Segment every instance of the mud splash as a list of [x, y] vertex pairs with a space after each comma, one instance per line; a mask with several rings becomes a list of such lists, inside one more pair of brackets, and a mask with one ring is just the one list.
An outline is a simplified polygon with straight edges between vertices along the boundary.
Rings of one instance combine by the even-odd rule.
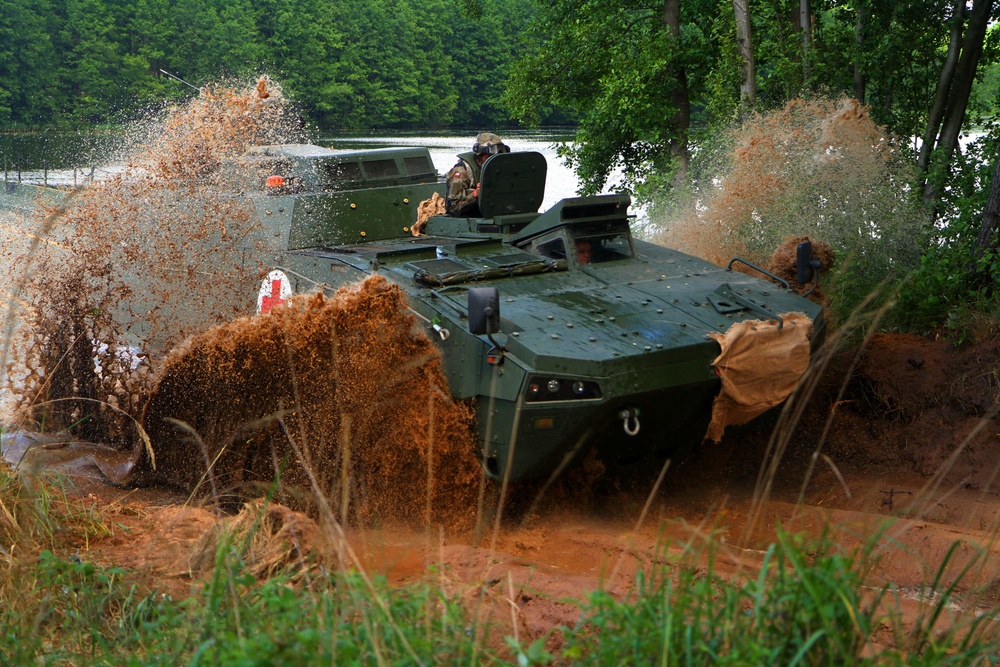
[[265, 317], [241, 317], [253, 311], [254, 287], [273, 262], [274, 243], [242, 191], [264, 187], [259, 164], [239, 159], [253, 146], [306, 141], [300, 123], [278, 86], [263, 77], [250, 87], [210, 86], [192, 100], [130, 130], [132, 146], [121, 174], [75, 192], [56, 207], [40, 207], [35, 219], [1, 226], [9, 275], [25, 276], [19, 292], [8, 295], [9, 311], [20, 318], [6, 370], [6, 393], [16, 397], [15, 408], [22, 426], [71, 430], [71, 439], [109, 445], [119, 453], [88, 445], [81, 447], [109, 479], [121, 484], [167, 484], [234, 509], [245, 498], [268, 494], [293, 507], [365, 523], [390, 520], [442, 522], [455, 527], [471, 526], [481, 479], [471, 435], [471, 412], [451, 400], [436, 349], [416, 328], [402, 292], [379, 277], [328, 298], [321, 294], [297, 298]]
[[254, 145], [302, 140], [299, 124], [279, 88], [264, 78], [244, 88], [221, 85], [206, 88], [200, 96], [128, 129], [123, 171], [79, 190], [56, 207], [41, 207], [33, 218], [2, 226], [5, 270], [23, 280], [5, 299], [21, 322], [10, 328], [13, 345], [6, 366], [6, 390], [22, 423], [43, 424], [47, 429], [71, 426], [79, 437], [126, 447], [129, 422], [138, 417], [153, 374], [166, 351], [190, 335], [250, 311], [252, 303], [248, 287], [264, 269], [272, 243], [244, 199], [228, 196], [221, 186], [228, 175], [220, 166]]
[[375, 275], [354, 288], [342, 288], [330, 299], [321, 294], [296, 297], [267, 315], [240, 318], [187, 340], [167, 357], [142, 417], [153, 451], [136, 442], [137, 459], [125, 482], [163, 482], [235, 507], [246, 497], [269, 495], [293, 507], [317, 513], [332, 512], [337, 519], [369, 523], [376, 520], [424, 521], [468, 528], [473, 520], [481, 475], [474, 450], [470, 411], [452, 401], [435, 346], [417, 327], [400, 288]]
[[704, 157], [704, 162], [724, 165], [705, 180], [696, 200], [670, 220], [659, 222], [662, 231], [656, 241], [724, 265], [735, 255], [765, 267], [772, 252], [788, 238], [805, 236], [830, 245], [840, 266], [846, 267], [852, 291], [865, 295], [887, 275], [904, 273], [919, 260], [919, 235], [929, 222], [926, 215], [909, 195], [910, 169], [900, 150], [899, 141], [873, 122], [867, 110], [854, 99], [791, 101], [782, 109], [758, 116], [734, 130], [721, 154]]

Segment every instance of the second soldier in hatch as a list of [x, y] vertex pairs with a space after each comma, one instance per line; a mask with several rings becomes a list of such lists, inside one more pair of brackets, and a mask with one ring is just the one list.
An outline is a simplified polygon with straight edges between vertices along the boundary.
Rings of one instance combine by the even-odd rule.
[[481, 170], [482, 166], [492, 155], [511, 152], [509, 147], [505, 145], [499, 136], [488, 132], [483, 132], [476, 136], [471, 153], [458, 154], [458, 163], [447, 173], [447, 186], [446, 209], [447, 215], [459, 217], [478, 217], [480, 213], [478, 203]]

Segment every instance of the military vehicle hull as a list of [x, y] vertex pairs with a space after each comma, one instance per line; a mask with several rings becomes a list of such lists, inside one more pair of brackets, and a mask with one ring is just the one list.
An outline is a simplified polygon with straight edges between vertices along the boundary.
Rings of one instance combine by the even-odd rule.
[[[257, 312], [265, 313], [292, 293], [332, 291], [377, 272], [405, 289], [412, 310], [441, 351], [452, 397], [474, 406], [482, 465], [489, 477], [515, 479], [552, 475], [580, 461], [593, 448], [607, 465], [629, 464], [651, 458], [678, 457], [704, 439], [722, 382], [715, 362], [721, 347], [711, 336], [747, 320], [781, 321], [781, 314], [799, 312], [811, 319], [813, 347], [823, 339], [825, 323], [821, 307], [780, 285], [714, 265], [684, 253], [632, 238], [628, 196], [608, 195], [565, 199], [540, 213], [546, 162], [537, 152], [493, 155], [483, 167], [479, 218], [457, 218], [437, 215], [421, 221], [422, 233], [415, 235], [419, 204], [446, 192], [425, 148], [334, 151], [310, 145], [260, 146], [222, 170], [235, 196], [247, 199], [261, 222], [258, 236], [247, 240], [246, 252], [266, 246], [273, 269], [261, 285], [247, 275], [248, 294], [257, 293]], [[481, 324], [481, 295], [489, 295], [488, 326]], [[26, 195], [21, 189], [11, 207], [23, 205]]]
[[[484, 167], [480, 218], [430, 217], [421, 236], [412, 236], [416, 202], [444, 192], [443, 183], [397, 184], [327, 192], [328, 202], [321, 215], [308, 221], [311, 241], [326, 237], [333, 241], [287, 251], [275, 265], [276, 272], [261, 287], [264, 295], [275, 274], [288, 281], [291, 292], [330, 291], [376, 272], [405, 288], [412, 308], [441, 349], [452, 395], [474, 404], [483, 465], [489, 477], [517, 479], [550, 475], [577, 462], [594, 447], [603, 461], [612, 465], [632, 463], [648, 457], [677, 457], [703, 440], [721, 382], [713, 363], [721, 348], [707, 333], [727, 331], [736, 321], [778, 318], [780, 313], [803, 312], [813, 321], [812, 343], [821, 341], [826, 324], [820, 307], [785, 288], [631, 236], [628, 196], [611, 195], [565, 199], [539, 214], [546, 162], [536, 153], [493, 156]], [[486, 287], [497, 290], [499, 317], [496, 332], [472, 332], [469, 293]], [[296, 238], [296, 220], [278, 221], [275, 211], [294, 211], [302, 194], [274, 194], [259, 201], [264, 217]], [[392, 155], [392, 149], [375, 155], [367, 151], [329, 155], [328, 159], [364, 160]], [[580, 239], [594, 244], [590, 263], [583, 264], [572, 250]]]

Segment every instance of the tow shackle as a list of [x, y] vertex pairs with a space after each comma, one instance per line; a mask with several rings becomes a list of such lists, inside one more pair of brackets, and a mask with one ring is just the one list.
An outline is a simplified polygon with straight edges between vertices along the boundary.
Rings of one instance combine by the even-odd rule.
[[623, 421], [623, 429], [626, 434], [630, 436], [635, 436], [640, 432], [639, 409], [632, 407], [622, 409], [618, 413], [618, 417]]

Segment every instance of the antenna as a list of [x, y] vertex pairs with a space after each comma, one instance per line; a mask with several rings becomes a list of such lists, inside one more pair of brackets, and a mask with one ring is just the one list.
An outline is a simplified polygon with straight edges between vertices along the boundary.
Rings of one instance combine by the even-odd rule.
[[197, 91], [201, 92], [201, 88], [197, 87], [181, 78], [162, 69], [159, 69], [160, 72], [169, 77], [188, 86]]

